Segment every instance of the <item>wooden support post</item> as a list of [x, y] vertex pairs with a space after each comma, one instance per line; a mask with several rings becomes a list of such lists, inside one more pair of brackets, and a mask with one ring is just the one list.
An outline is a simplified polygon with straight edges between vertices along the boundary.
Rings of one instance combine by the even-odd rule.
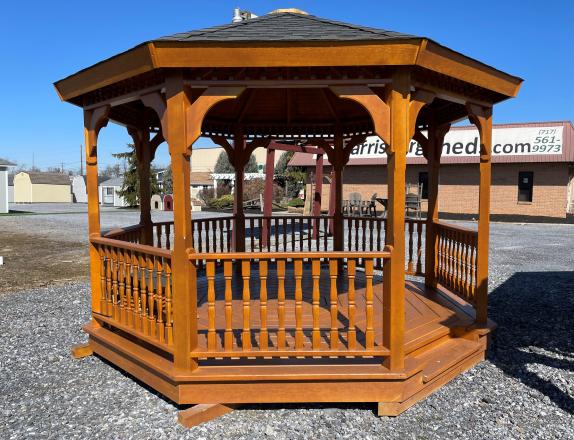
[[333, 247], [334, 251], [344, 251], [344, 228], [342, 208], [343, 190], [342, 186], [343, 170], [345, 164], [344, 157], [344, 142], [342, 133], [338, 130], [335, 134], [334, 143], [334, 159], [333, 163], [334, 181], [334, 200], [333, 225]]
[[479, 210], [476, 277], [476, 323], [479, 325], [486, 325], [487, 321], [488, 293], [488, 276], [490, 209], [491, 165], [492, 137], [492, 108], [481, 107], [473, 104], [468, 104], [469, 119], [475, 124], [479, 132], [480, 140], [480, 174], [479, 197]]
[[235, 252], [245, 252], [245, 217], [243, 204], [244, 202], [243, 196], [244, 186], [244, 169], [249, 157], [245, 158], [245, 139], [241, 130], [237, 130], [234, 136], [234, 160], [235, 174], [234, 197], [234, 207], [233, 244]]
[[428, 163], [428, 204], [426, 225], [425, 248], [425, 285], [432, 288], [436, 288], [437, 284], [436, 276], [437, 256], [437, 236], [435, 224], [438, 220], [439, 208], [438, 200], [440, 168], [440, 162], [444, 138], [450, 127], [450, 124], [438, 126], [430, 123], [428, 131], [428, 138], [425, 146], [423, 150]]
[[183, 86], [183, 80], [181, 76], [172, 76], [167, 79], [167, 138], [171, 160], [171, 164], [173, 180], [173, 198], [174, 236], [172, 258], [173, 309], [174, 313], [173, 321], [174, 344], [174, 366], [179, 369], [193, 369], [197, 367], [196, 361], [191, 359], [190, 354], [197, 344], [197, 306], [196, 275], [195, 266], [187, 259], [187, 249], [192, 248], [192, 229], [190, 183], [190, 146], [187, 141], [187, 132], [192, 127], [187, 127], [187, 113], [192, 106], [189, 101]]
[[151, 186], [150, 171], [152, 156], [152, 150], [150, 145], [149, 132], [148, 128], [137, 128], [129, 127], [128, 131], [132, 138], [135, 146], [137, 159], [137, 166], [139, 185], [140, 223], [143, 227], [142, 229], [141, 244], [149, 245], [153, 245], [153, 229], [151, 217]]
[[[97, 154], [97, 140], [99, 132], [103, 127], [107, 125], [110, 106], [106, 106], [91, 110], [84, 110], [84, 132], [86, 151], [86, 184], [88, 204], [88, 231], [90, 236], [94, 235], [101, 236], [100, 221], [100, 215], [98, 177]], [[101, 265], [101, 261], [99, 253], [96, 247], [90, 244], [90, 278], [92, 297], [92, 313], [101, 313], [102, 293], [100, 275]]]
[[389, 196], [387, 220], [386, 243], [392, 248], [391, 257], [384, 267], [383, 284], [383, 343], [390, 351], [390, 355], [385, 361], [385, 365], [391, 370], [402, 370], [404, 366], [404, 334], [405, 306], [404, 302], [405, 274], [405, 192], [406, 157], [410, 140], [409, 123], [410, 77], [405, 73], [399, 71], [394, 75], [388, 99], [390, 110], [390, 134], [387, 163]]
[[[315, 217], [319, 217], [321, 214], [322, 190], [323, 176], [323, 169], [324, 159], [323, 154], [318, 154], [316, 159], [315, 180], [313, 199], [313, 204], [312, 215]], [[315, 219], [313, 226], [313, 238], [315, 239], [318, 237], [320, 224], [319, 219]]]
[[265, 184], [263, 200], [263, 214], [262, 235], [261, 239], [263, 248], [268, 248], [269, 238], [270, 222], [269, 218], [272, 214], [273, 192], [274, 163], [275, 157], [275, 149], [269, 148], [268, 147], [266, 156], [265, 179]]
[[335, 189], [337, 185], [336, 180], [336, 174], [333, 165], [331, 164], [330, 178], [329, 197], [329, 203], [328, 216], [330, 217], [329, 222], [329, 234], [332, 235], [334, 234], [334, 224], [333, 217], [335, 212], [336, 200], [336, 189]]

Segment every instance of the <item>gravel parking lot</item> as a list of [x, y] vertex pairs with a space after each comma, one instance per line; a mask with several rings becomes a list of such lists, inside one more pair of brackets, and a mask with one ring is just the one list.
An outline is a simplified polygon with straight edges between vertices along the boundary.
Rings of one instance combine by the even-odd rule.
[[[1, 438], [122, 438], [184, 438], [188, 439], [215, 438], [252, 439], [261, 438], [302, 439], [314, 438], [487, 439], [574, 439], [574, 225], [492, 224], [490, 316], [499, 324], [488, 360], [462, 375], [397, 418], [377, 418], [374, 405], [271, 405], [246, 407], [188, 431], [177, 424], [175, 406], [95, 356], [76, 361], [69, 355], [70, 346], [87, 340], [80, 328], [89, 318], [89, 288], [84, 280], [0, 294], [0, 420]], [[86, 212], [59, 214], [49, 210], [37, 215], [0, 217], [0, 255], [5, 235], [41, 230], [50, 235], [57, 234], [59, 241], [86, 243]], [[109, 227], [137, 222], [138, 214], [129, 210], [102, 212], [102, 226]]]

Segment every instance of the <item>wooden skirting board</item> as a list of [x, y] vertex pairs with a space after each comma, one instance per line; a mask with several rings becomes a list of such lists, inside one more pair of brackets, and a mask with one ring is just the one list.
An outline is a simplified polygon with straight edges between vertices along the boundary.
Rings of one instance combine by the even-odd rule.
[[427, 349], [421, 348], [406, 358], [406, 370], [401, 373], [390, 372], [380, 365], [324, 365], [240, 366], [210, 367], [200, 366], [196, 371], [183, 373], [175, 370], [171, 362], [161, 356], [125, 339], [105, 328], [90, 324], [84, 328], [90, 336], [89, 349], [145, 383], [179, 405], [196, 404], [180, 413], [179, 420], [184, 426], [193, 426], [232, 411], [237, 405], [250, 403], [365, 402], [378, 403], [378, 415], [396, 416], [427, 396], [460, 374], [485, 359], [487, 331], [483, 329], [471, 330], [462, 337], [441, 339], [429, 344]]

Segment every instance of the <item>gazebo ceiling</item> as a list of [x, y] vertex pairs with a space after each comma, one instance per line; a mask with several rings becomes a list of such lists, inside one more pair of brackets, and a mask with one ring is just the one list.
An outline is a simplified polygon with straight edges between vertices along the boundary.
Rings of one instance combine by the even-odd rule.
[[[372, 122], [364, 109], [357, 104], [336, 98], [328, 87], [335, 85], [365, 84], [382, 93], [396, 67], [410, 68], [413, 87], [433, 90], [437, 97], [430, 108], [439, 109], [446, 122], [466, 116], [464, 105], [469, 99], [478, 103], [493, 104], [516, 95], [522, 80], [453, 51], [426, 38], [344, 23], [295, 12], [278, 12], [240, 22], [167, 36], [141, 44], [128, 51], [103, 61], [55, 83], [55, 87], [62, 99], [83, 107], [89, 107], [105, 102], [112, 104], [111, 119], [126, 125], [144, 121], [152, 126], [159, 126], [158, 118], [137, 100], [138, 92], [162, 89], [167, 74], [174, 69], [182, 72], [189, 87], [240, 86], [248, 87], [238, 100], [220, 103], [210, 111], [204, 122], [203, 131], [207, 133], [231, 134], [239, 121], [251, 136], [276, 134], [291, 135], [301, 134], [330, 135], [336, 123], [340, 123], [346, 133], [369, 133], [372, 129]], [[419, 124], [425, 123], [428, 108], [419, 115]]]

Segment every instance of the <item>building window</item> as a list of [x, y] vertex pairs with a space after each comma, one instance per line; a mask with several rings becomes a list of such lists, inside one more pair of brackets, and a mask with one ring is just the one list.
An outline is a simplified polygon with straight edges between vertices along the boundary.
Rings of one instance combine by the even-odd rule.
[[519, 172], [518, 181], [518, 202], [532, 202], [533, 198], [533, 172], [527, 171]]
[[112, 187], [106, 187], [105, 190], [107, 191], [104, 193], [108, 196], [110, 196], [114, 195], [114, 188]]
[[428, 172], [419, 172], [419, 177], [418, 181], [422, 199], [427, 200], [428, 198]]

